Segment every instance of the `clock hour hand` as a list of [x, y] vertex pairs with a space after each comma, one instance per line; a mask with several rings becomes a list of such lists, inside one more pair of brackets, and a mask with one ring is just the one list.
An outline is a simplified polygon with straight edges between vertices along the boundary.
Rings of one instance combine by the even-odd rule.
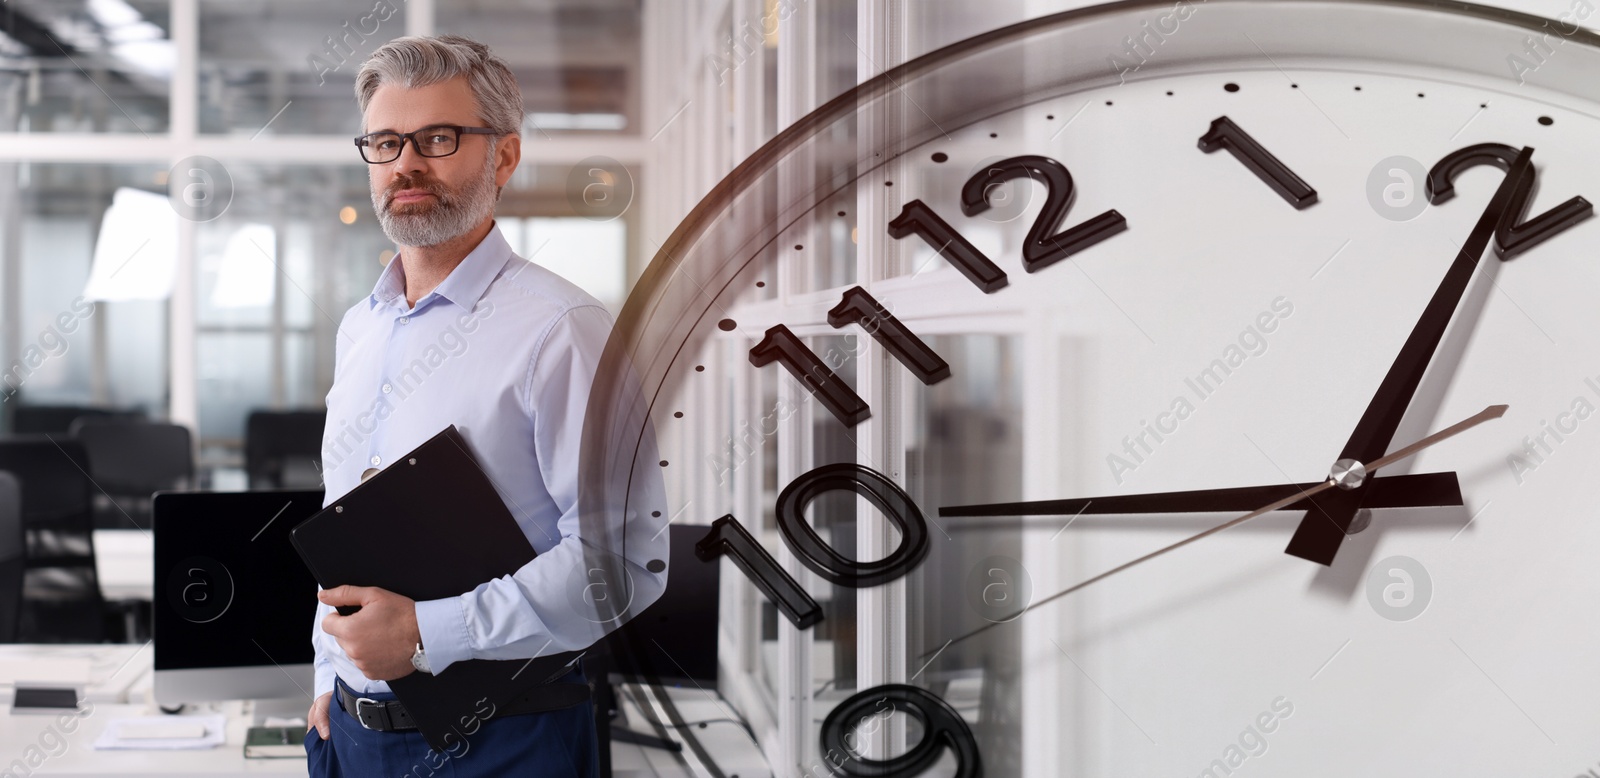
[[[1338, 459], [1371, 463], [1386, 451], [1467, 288], [1474, 272], [1504, 214], [1514, 200], [1519, 180], [1531, 169], [1532, 148], [1524, 147], [1466, 240], [1356, 426]], [[1286, 549], [1286, 553], [1330, 566], [1355, 515], [1369, 497], [1370, 487], [1343, 491], [1319, 501], [1303, 518]]]
[[[940, 517], [1060, 516], [1123, 514], [1153, 514], [1245, 511], [1314, 488], [1318, 483], [1304, 483], [1112, 496], [941, 507]], [[1464, 505], [1455, 472], [1376, 477], [1370, 485], [1371, 494], [1363, 506], [1369, 508], [1451, 507]], [[1307, 510], [1313, 505], [1305, 499], [1286, 505], [1282, 510]]]

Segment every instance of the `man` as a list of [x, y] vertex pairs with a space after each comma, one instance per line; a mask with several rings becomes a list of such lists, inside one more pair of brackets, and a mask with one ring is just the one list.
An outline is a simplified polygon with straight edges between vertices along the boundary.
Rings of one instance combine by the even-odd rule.
[[[369, 167], [373, 203], [379, 222], [398, 248], [368, 297], [347, 311], [339, 328], [323, 451], [327, 505], [449, 424], [457, 426], [539, 555], [519, 571], [456, 597], [420, 602], [376, 587], [342, 586], [322, 592], [314, 626], [315, 688], [306, 741], [311, 776], [434, 775], [595, 776], [596, 744], [590, 703], [550, 711], [534, 704], [484, 712], [447, 751], [432, 751], [415, 730], [370, 728], [355, 716], [359, 697], [387, 705], [395, 699], [386, 682], [414, 672], [437, 672], [467, 659], [519, 659], [586, 648], [612, 626], [575, 607], [571, 591], [587, 583], [585, 551], [599, 540], [582, 536], [577, 511], [579, 443], [589, 391], [611, 325], [608, 313], [592, 297], [547, 270], [516, 256], [494, 225], [494, 203], [520, 161], [521, 97], [511, 70], [482, 44], [456, 36], [400, 38], [378, 49], [358, 73], [356, 89], [365, 129], [356, 144]], [[634, 585], [634, 612], [656, 599], [666, 579], [644, 565], [663, 550], [633, 543], [623, 564]], [[360, 605], [350, 617], [333, 612], [340, 605]]]

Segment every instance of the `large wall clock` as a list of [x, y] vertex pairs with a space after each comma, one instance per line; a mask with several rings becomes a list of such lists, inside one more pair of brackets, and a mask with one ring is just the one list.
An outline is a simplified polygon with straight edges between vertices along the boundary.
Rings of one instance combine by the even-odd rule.
[[[742, 595], [777, 612], [778, 651], [722, 661], [821, 682], [776, 703], [780, 737], [767, 744], [779, 775], [1570, 776], [1600, 763], [1600, 522], [1595, 473], [1600, 463], [1600, 228], [1587, 199], [1600, 194], [1600, 39], [1567, 23], [1454, 2], [1178, 2], [1113, 4], [1051, 16], [975, 37], [902, 65], [825, 105], [779, 135], [719, 184], [662, 245], [619, 319], [587, 417], [584, 506], [594, 530], [727, 518], [708, 530], [704, 557], [735, 556]], [[1122, 570], [1060, 598], [1052, 595], [1331, 477], [1340, 486]], [[1362, 466], [1494, 404], [1505, 414], [1373, 473]], [[666, 504], [639, 504], [627, 487], [641, 467], [667, 473]]]

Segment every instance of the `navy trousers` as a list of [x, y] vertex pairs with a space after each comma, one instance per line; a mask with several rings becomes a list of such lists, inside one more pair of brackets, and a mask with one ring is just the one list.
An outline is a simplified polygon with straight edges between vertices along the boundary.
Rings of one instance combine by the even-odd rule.
[[[591, 702], [556, 711], [492, 717], [446, 751], [433, 751], [417, 731], [387, 732], [366, 729], [343, 709], [338, 693], [333, 695], [329, 709], [330, 737], [324, 741], [314, 727], [307, 733], [305, 743], [310, 778], [468, 778], [510, 776], [530, 778], [598, 778], [598, 749]], [[395, 699], [392, 693], [358, 695], [381, 701]], [[335, 682], [348, 690], [341, 678]]]

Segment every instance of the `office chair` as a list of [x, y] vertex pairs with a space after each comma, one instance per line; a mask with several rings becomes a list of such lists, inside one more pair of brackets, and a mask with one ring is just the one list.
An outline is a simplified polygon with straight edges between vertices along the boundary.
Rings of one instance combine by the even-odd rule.
[[18, 643], [23, 592], [24, 569], [26, 562], [26, 551], [22, 517], [20, 486], [15, 476], [8, 472], [0, 471], [0, 643]]
[[193, 482], [195, 470], [191, 435], [186, 427], [173, 424], [139, 421], [115, 420], [92, 416], [77, 418], [70, 427], [71, 435], [80, 441], [88, 454], [89, 474], [98, 488], [94, 491], [94, 527], [98, 529], [149, 529], [151, 525], [151, 496], [154, 491], [188, 489]]
[[21, 485], [21, 511], [25, 552], [23, 636], [27, 642], [100, 642], [104, 637], [106, 612], [96, 575], [87, 455], [81, 443], [67, 436], [19, 435], [0, 438], [0, 470], [9, 471]]
[[293, 488], [316, 488], [321, 486], [320, 451], [326, 416], [325, 411], [258, 411], [251, 412], [247, 420], [245, 450], [246, 467], [250, 489]]
[[11, 421], [13, 434], [68, 434], [71, 424], [80, 417], [91, 417], [121, 420], [138, 420], [146, 418], [144, 412], [138, 409], [117, 409], [82, 406], [58, 405], [19, 405], [14, 409]]

